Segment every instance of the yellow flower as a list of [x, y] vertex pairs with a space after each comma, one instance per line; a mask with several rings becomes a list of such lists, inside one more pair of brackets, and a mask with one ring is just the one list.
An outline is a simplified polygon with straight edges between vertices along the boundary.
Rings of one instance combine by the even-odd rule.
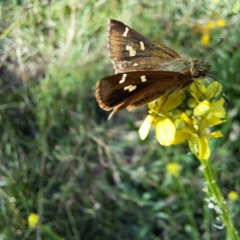
[[141, 139], [145, 139], [149, 132], [151, 126], [155, 126], [157, 140], [161, 145], [166, 146], [174, 145], [182, 143], [186, 140], [188, 141], [190, 149], [199, 159], [209, 159], [211, 152], [209, 146], [209, 140], [212, 138], [217, 138], [222, 137], [222, 133], [219, 131], [211, 131], [211, 127], [218, 125], [224, 122], [226, 113], [224, 107], [224, 100], [222, 97], [218, 100], [215, 99], [220, 96], [222, 87], [220, 83], [214, 82], [206, 87], [200, 82], [195, 82], [190, 86], [189, 91], [183, 100], [184, 95], [180, 92], [174, 92], [170, 95], [164, 96], [150, 103], [149, 104], [149, 114], [143, 123], [139, 130], [139, 132]]
[[226, 24], [224, 19], [219, 19], [217, 22], [218, 27], [222, 28], [225, 27]]
[[227, 197], [229, 198], [227, 199], [234, 201], [238, 200], [239, 196], [237, 192], [235, 191], [230, 191]]
[[167, 168], [166, 166], [168, 174], [169, 174], [173, 176], [178, 177], [179, 175], [180, 169], [181, 171], [181, 166], [177, 163], [171, 163], [167, 164]]
[[[199, 159], [208, 159], [210, 156], [209, 139], [222, 137], [222, 133], [219, 131], [211, 132], [211, 127], [226, 122], [221, 118], [225, 118], [226, 113], [224, 107], [223, 109], [224, 99], [222, 98], [217, 101], [213, 101], [212, 98], [216, 97], [220, 94], [219, 90], [221, 85], [217, 82], [214, 82], [206, 88], [202, 85], [200, 93], [199, 88], [199, 83], [193, 83], [190, 88], [190, 94], [197, 100], [198, 104], [193, 110], [193, 114], [190, 118], [185, 115], [183, 116], [187, 125], [185, 129], [184, 129], [187, 134], [185, 134], [186, 139], [188, 140], [189, 146], [192, 152], [197, 155]], [[184, 140], [182, 139], [180, 140], [176, 138], [181, 134], [177, 134], [175, 138], [177, 144]], [[215, 92], [213, 91], [209, 95], [209, 91], [215, 88]], [[212, 95], [215, 94], [215, 96]]]
[[201, 43], [204, 45], [208, 45], [210, 41], [210, 36], [209, 34], [211, 30], [217, 27], [221, 28], [225, 27], [226, 24], [224, 19], [220, 19], [216, 21], [210, 21], [206, 24], [202, 26], [202, 32]]
[[183, 94], [181, 93], [175, 92], [170, 95], [164, 96], [155, 101], [148, 104], [150, 111], [149, 109], [149, 114], [144, 121], [141, 126], [139, 130], [140, 137], [143, 141], [146, 138], [149, 132], [151, 125], [154, 125], [156, 128], [156, 136], [158, 140], [161, 145], [168, 146], [172, 144], [174, 140], [176, 128], [173, 122], [173, 118], [171, 118], [169, 111], [176, 108], [177, 107], [181, 104], [183, 99]]
[[209, 33], [204, 33], [201, 38], [201, 43], [204, 45], [208, 45], [210, 41]]
[[216, 25], [214, 21], [209, 21], [206, 25], [207, 28], [209, 29], [213, 29]]
[[193, 27], [192, 28], [192, 33], [196, 33], [201, 31], [202, 27], [199, 23], [194, 23]]
[[30, 228], [34, 228], [38, 225], [39, 221], [39, 216], [38, 215], [34, 213], [30, 213], [30, 215], [28, 217], [28, 225]]

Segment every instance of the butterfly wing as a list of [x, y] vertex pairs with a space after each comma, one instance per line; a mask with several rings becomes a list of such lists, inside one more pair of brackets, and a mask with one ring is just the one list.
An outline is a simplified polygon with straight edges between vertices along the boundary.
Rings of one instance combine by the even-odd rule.
[[163, 45], [154, 42], [150, 40], [133, 29], [121, 22], [109, 18], [108, 29], [108, 48], [110, 57], [116, 72], [117, 73], [135, 71], [156, 71], [161, 69], [161, 64], [168, 61], [181, 57], [177, 53]]
[[111, 117], [122, 109], [127, 108], [131, 110], [138, 106], [146, 104], [156, 99], [164, 94], [170, 94], [174, 91], [183, 89], [189, 85], [192, 81], [190, 72], [185, 74], [179, 72], [161, 71], [139, 71], [133, 72], [122, 73], [106, 77], [98, 81], [97, 85], [96, 94], [96, 98], [99, 104], [99, 106], [105, 110], [109, 110], [113, 109], [113, 113], [109, 116]]

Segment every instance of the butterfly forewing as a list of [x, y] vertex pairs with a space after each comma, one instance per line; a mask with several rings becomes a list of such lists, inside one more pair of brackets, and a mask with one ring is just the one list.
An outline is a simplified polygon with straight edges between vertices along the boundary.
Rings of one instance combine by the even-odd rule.
[[121, 22], [111, 19], [110, 18], [108, 25], [108, 46], [109, 54], [114, 66], [116, 73], [134, 71], [143, 71], [145, 70], [156, 71], [161, 69], [161, 64], [167, 61], [180, 57], [177, 53], [163, 45], [154, 42], [150, 40], [133, 29], [126, 25]]

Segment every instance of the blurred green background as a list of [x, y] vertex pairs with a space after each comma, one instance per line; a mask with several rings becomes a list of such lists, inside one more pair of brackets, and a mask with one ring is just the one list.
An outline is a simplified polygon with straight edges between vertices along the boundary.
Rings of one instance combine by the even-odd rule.
[[[147, 114], [147, 107], [141, 107], [132, 112], [123, 111], [107, 121], [109, 113], [100, 109], [94, 97], [95, 85], [100, 78], [115, 73], [107, 53], [106, 40], [107, 19], [111, 18], [122, 21], [147, 37], [173, 49], [181, 55], [205, 60], [212, 65], [212, 75], [222, 83], [228, 102], [228, 121], [220, 127], [225, 137], [211, 141], [212, 159], [219, 185], [225, 197], [236, 227], [240, 231], [240, 214], [239, 201], [228, 196], [231, 191], [240, 192], [240, 141], [239, 137], [240, 79], [240, 2], [233, 0], [228, 1], [206, 0], [201, 1], [189, 0], [181, 1], [111, 0], [41, 0], [1, 0], [0, 5], [0, 107], [1, 111], [0, 118], [1, 139], [0, 154], [0, 240], [17, 239], [123, 240], [127, 239], [146, 240], [226, 239], [225, 230], [213, 209], [209, 208], [203, 189], [204, 183], [202, 173], [199, 169], [199, 162], [189, 152], [187, 143], [180, 146], [163, 147], [159, 145], [152, 131], [146, 140], [141, 141], [138, 134], [138, 128]], [[180, 177], [171, 176], [166, 168], [171, 162], [181, 165]], [[31, 228], [28, 223], [28, 217], [32, 212], [39, 216], [39, 227]], [[211, 52], [211, 47], [217, 44], [222, 37], [225, 41]]]

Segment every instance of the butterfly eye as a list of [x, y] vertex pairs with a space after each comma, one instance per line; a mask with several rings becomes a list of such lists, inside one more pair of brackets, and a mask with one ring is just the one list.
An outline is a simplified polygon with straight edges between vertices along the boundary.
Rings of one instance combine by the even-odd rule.
[[206, 75], [206, 73], [202, 71], [198, 70], [197, 69], [193, 75], [194, 78], [199, 78], [200, 77], [204, 78]]
[[198, 70], [196, 70], [193, 75], [194, 78], [199, 78], [202, 74], [202, 72]]

